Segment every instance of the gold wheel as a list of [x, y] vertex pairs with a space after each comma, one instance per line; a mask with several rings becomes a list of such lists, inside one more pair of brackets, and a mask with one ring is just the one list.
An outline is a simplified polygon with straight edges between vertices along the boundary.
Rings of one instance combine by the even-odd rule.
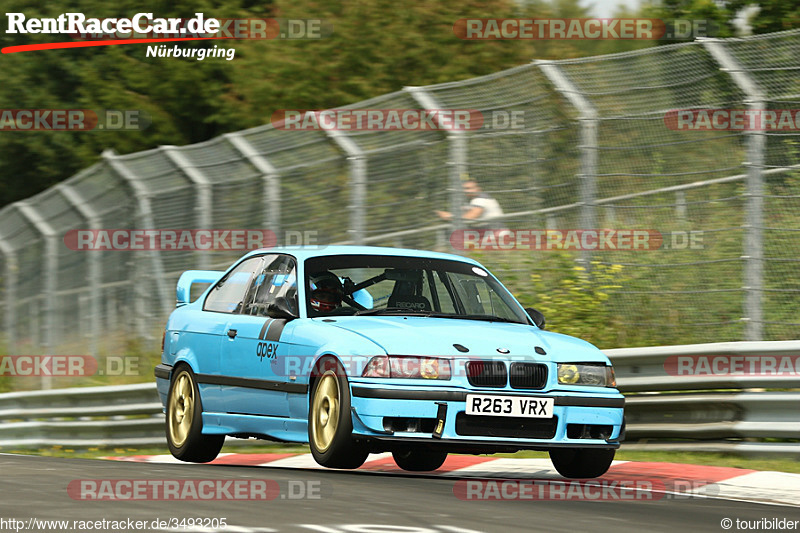
[[319, 452], [327, 451], [334, 439], [339, 425], [341, 396], [340, 392], [339, 381], [335, 373], [327, 370], [320, 379], [312, 404], [312, 434], [314, 438], [314, 443]]
[[194, 416], [195, 399], [194, 392], [194, 385], [190, 374], [186, 371], [182, 371], [176, 378], [171, 390], [168, 415], [169, 433], [173, 445], [180, 448], [186, 441], [191, 430]]

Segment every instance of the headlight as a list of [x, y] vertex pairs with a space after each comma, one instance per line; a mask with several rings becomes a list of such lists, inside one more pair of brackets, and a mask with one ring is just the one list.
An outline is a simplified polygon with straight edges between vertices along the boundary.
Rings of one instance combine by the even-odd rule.
[[607, 365], [599, 364], [567, 363], [560, 363], [558, 366], [558, 383], [563, 384], [610, 387], [616, 387], [616, 383], [614, 371], [612, 367]]
[[409, 378], [443, 380], [449, 380], [451, 376], [450, 361], [446, 359], [411, 356], [376, 356], [369, 360], [362, 373], [362, 377], [385, 378]]

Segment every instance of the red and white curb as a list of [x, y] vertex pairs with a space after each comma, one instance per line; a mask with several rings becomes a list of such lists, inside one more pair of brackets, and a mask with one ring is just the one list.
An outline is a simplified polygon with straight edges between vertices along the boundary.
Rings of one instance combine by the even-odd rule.
[[[614, 461], [608, 472], [599, 479], [609, 482], [659, 481], [667, 492], [676, 491], [682, 494], [731, 500], [795, 506], [800, 506], [800, 474], [701, 465], [643, 462]], [[500, 458], [481, 456], [449, 455], [441, 469], [424, 474], [445, 478], [466, 479], [545, 480], [564, 480], [553, 467], [549, 459], [541, 458]], [[316, 463], [310, 454], [250, 454], [229, 453], [220, 455], [210, 465], [237, 465], [276, 468], [329, 470]], [[409, 474], [396, 466], [390, 453], [371, 454], [367, 462], [355, 471], [391, 474]], [[105, 457], [110, 460], [167, 464], [186, 464], [169, 455], [136, 455], [123, 457]]]

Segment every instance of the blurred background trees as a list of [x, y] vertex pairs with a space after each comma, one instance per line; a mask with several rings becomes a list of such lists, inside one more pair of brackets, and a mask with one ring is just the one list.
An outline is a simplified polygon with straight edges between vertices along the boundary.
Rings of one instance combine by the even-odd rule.
[[[0, 144], [0, 206], [33, 195], [95, 162], [106, 147], [123, 154], [167, 144], [181, 145], [206, 140], [226, 132], [264, 124], [278, 109], [322, 109], [344, 105], [411, 86], [466, 79], [523, 64], [534, 58], [562, 58], [604, 54], [658, 44], [639, 41], [464, 41], [455, 36], [451, 26], [460, 18], [507, 17], [591, 17], [591, 9], [577, 0], [536, 0], [520, 2], [509, 0], [430, 0], [399, 2], [395, 0], [185, 0], [147, 2], [146, 10], [158, 17], [191, 17], [196, 11], [220, 18], [320, 18], [333, 25], [333, 35], [322, 40], [231, 40], [220, 45], [237, 49], [233, 61], [213, 57], [205, 60], [146, 57], [146, 45], [104, 47], [5, 54], [0, 59], [0, 109], [141, 109], [152, 117], [152, 125], [143, 131], [31, 132], [3, 132]], [[615, 15], [669, 18], [705, 18], [717, 20], [724, 35], [734, 34], [734, 17], [752, 1], [734, 0], [721, 4], [708, 0], [667, 0], [642, 5], [637, 13], [620, 7]], [[22, 12], [28, 17], [54, 17], [64, 12], [82, 12], [91, 17], [131, 16], [146, 9], [141, 1], [123, 0], [111, 3], [94, 0], [77, 0], [66, 4], [2, 0], [3, 13]], [[769, 32], [796, 26], [800, 21], [800, 7], [795, 3], [776, 0], [760, 0], [751, 20], [753, 32]], [[51, 35], [0, 33], [0, 46], [56, 41]], [[214, 46], [204, 43], [179, 46]]]

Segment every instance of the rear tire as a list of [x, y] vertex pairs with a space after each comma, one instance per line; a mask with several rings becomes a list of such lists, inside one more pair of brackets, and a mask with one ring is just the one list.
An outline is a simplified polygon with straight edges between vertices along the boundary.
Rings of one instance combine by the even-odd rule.
[[447, 452], [432, 450], [411, 448], [411, 449], [398, 450], [392, 452], [393, 458], [398, 467], [404, 470], [416, 472], [429, 471], [433, 471], [442, 466], [447, 456]]
[[341, 366], [337, 365], [336, 370], [326, 370], [315, 382], [310, 402], [308, 426], [309, 440], [312, 455], [317, 463], [328, 468], [355, 469], [364, 463], [369, 453], [364, 445], [354, 440], [352, 434], [353, 429], [348, 381]]
[[549, 450], [550, 458], [555, 468], [563, 477], [583, 479], [599, 477], [607, 472], [614, 458], [616, 450], [612, 449], [563, 448]]
[[211, 461], [217, 457], [224, 443], [225, 435], [202, 435], [202, 405], [197, 384], [193, 373], [189, 367], [182, 365], [175, 370], [172, 377], [167, 398], [166, 413], [166, 436], [169, 449], [173, 456], [180, 460], [189, 462], [204, 463]]

